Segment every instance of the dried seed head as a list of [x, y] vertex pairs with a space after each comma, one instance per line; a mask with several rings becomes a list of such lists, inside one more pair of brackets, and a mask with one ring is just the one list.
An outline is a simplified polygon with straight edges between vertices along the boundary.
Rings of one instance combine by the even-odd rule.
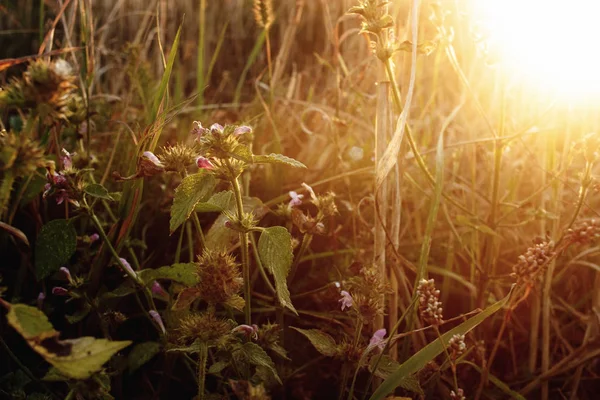
[[166, 146], [162, 148], [159, 158], [167, 171], [173, 171], [180, 172], [185, 171], [187, 167], [194, 164], [198, 153], [196, 146], [184, 144], [177, 144], [173, 146]]
[[452, 336], [448, 343], [449, 350], [451, 358], [455, 360], [462, 355], [466, 350], [465, 335], [457, 334]]
[[419, 313], [423, 322], [432, 325], [440, 325], [443, 321], [443, 310], [441, 301], [439, 299], [440, 291], [435, 289], [435, 284], [433, 279], [428, 280], [422, 279], [417, 288], [417, 293], [419, 304]]
[[198, 340], [205, 343], [213, 344], [220, 339], [231, 332], [234, 326], [230, 321], [218, 318], [212, 313], [204, 312], [206, 313], [192, 313], [181, 319], [178, 326], [173, 333], [175, 342], [180, 345], [189, 345]]
[[256, 21], [259, 26], [264, 29], [269, 29], [272, 24], [274, 20], [274, 16], [272, 0], [254, 0], [253, 12]]
[[543, 242], [535, 244], [531, 247], [529, 247], [525, 253], [519, 256], [517, 264], [514, 265], [513, 270], [513, 274], [517, 279], [518, 282], [530, 285], [535, 283], [543, 274], [550, 260], [555, 256], [554, 245], [554, 241], [543, 241]]
[[199, 279], [198, 288], [200, 292], [200, 296], [209, 304], [221, 304], [226, 303], [235, 295], [239, 292], [243, 283], [239, 267], [232, 255], [225, 252], [220, 252], [209, 250], [205, 250], [203, 254], [199, 258], [197, 264], [197, 272]]
[[565, 239], [566, 240], [571, 243], [577, 243], [584, 244], [588, 243], [593, 240], [600, 238], [600, 221], [595, 219], [590, 219], [579, 223], [574, 227], [570, 229], [566, 232]]

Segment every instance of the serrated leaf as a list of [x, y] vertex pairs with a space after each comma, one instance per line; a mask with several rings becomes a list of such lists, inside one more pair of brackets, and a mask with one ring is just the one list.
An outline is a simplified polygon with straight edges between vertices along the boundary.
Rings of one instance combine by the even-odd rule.
[[225, 361], [218, 361], [210, 366], [207, 371], [210, 374], [218, 374], [224, 370], [229, 364], [229, 362]]
[[93, 197], [108, 200], [114, 200], [110, 195], [108, 191], [103, 185], [95, 183], [91, 183], [93, 184], [89, 184], [84, 187], [84, 192], [89, 195]]
[[221, 212], [227, 210], [232, 207], [235, 203], [235, 199], [233, 191], [224, 191], [215, 194], [206, 202], [202, 202], [197, 204], [195, 208], [195, 212]]
[[282, 383], [277, 373], [274, 363], [270, 357], [265, 351], [264, 349], [255, 343], [251, 342], [246, 342], [240, 347], [240, 351], [243, 352], [245, 358], [247, 362], [258, 367], [264, 367], [269, 371], [279, 384], [283, 384]]
[[255, 155], [253, 158], [254, 163], [280, 164], [283, 164], [298, 168], [308, 168], [302, 163], [292, 158], [279, 154], [272, 153], [268, 155]]
[[175, 191], [173, 204], [171, 208], [170, 231], [172, 233], [183, 223], [187, 220], [198, 203], [202, 201], [206, 201], [212, 193], [216, 184], [216, 180], [212, 174], [202, 173], [196, 173], [185, 177]]
[[338, 348], [336, 343], [334, 339], [328, 334], [321, 331], [317, 329], [311, 329], [307, 330], [293, 327], [292, 328], [305, 336], [311, 343], [320, 354], [331, 357], [338, 353]]
[[232, 151], [228, 153], [228, 155], [234, 158], [245, 162], [250, 163], [253, 161], [253, 155], [250, 149], [247, 145], [239, 143], [238, 144], [238, 145], [234, 147]]
[[47, 361], [59, 370], [61, 374], [74, 379], [87, 379], [94, 373], [102, 370], [102, 365], [106, 362], [117, 352], [130, 344], [130, 341], [112, 341], [90, 337], [82, 337], [77, 339], [59, 340], [59, 332], [55, 330], [48, 320], [45, 314], [36, 308], [22, 304], [13, 304], [10, 308], [7, 318], [10, 325], [26, 339], [30, 347], [43, 357]]
[[160, 343], [150, 341], [137, 344], [133, 347], [127, 358], [127, 365], [129, 373], [133, 373], [134, 372], [149, 361], [156, 355], [160, 352], [161, 347]]
[[74, 253], [76, 249], [77, 239], [77, 234], [75, 228], [67, 220], [61, 219], [51, 221], [43, 226], [37, 238], [35, 246], [35, 271], [37, 279], [41, 280], [51, 275], [67, 262]]
[[376, 390], [370, 398], [370, 400], [381, 400], [395, 389], [404, 378], [418, 372], [432, 360], [444, 351], [444, 347], [447, 347], [449, 341], [453, 335], [460, 334], [464, 335], [470, 331], [489, 317], [506, 305], [512, 293], [512, 288], [506, 297], [487, 308], [483, 311], [445, 333], [439, 338], [429, 344], [420, 350], [397, 368]]
[[197, 267], [194, 263], [177, 263], [170, 266], [165, 266], [155, 269], [147, 269], [138, 271], [138, 275], [145, 284], [149, 284], [156, 280], [168, 280], [181, 283], [189, 287], [198, 284]]
[[258, 242], [258, 251], [260, 259], [267, 270], [273, 275], [275, 283], [275, 287], [280, 304], [298, 314], [292, 304], [289, 291], [287, 285], [287, 278], [293, 259], [291, 236], [287, 229], [279, 226], [263, 229]]

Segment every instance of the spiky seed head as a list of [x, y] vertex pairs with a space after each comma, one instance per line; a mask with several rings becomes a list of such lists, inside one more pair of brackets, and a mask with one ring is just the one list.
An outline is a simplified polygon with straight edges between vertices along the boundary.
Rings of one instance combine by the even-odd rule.
[[235, 295], [239, 292], [243, 284], [239, 264], [237, 264], [233, 256], [223, 251], [205, 250], [203, 254], [198, 258], [197, 265], [197, 273], [199, 280], [198, 288], [200, 291], [200, 297], [210, 304], [222, 304], [226, 303]]
[[214, 344], [226, 335], [228, 335], [234, 327], [231, 321], [226, 320], [216, 317], [213, 313], [207, 312], [202, 313], [192, 313], [182, 318], [173, 333], [173, 340], [180, 345], [189, 345], [198, 340], [204, 343], [210, 344]]

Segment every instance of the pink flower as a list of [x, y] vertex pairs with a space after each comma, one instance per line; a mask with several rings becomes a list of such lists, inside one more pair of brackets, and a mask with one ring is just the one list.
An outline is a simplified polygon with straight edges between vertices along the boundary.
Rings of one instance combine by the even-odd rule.
[[196, 158], [196, 162], [197, 166], [201, 169], [211, 170], [214, 169], [214, 165], [212, 163], [209, 159], [202, 156], [200, 156]]
[[291, 199], [289, 203], [289, 207], [296, 207], [301, 205], [302, 204], [302, 200], [304, 197], [304, 195], [302, 194], [298, 194], [298, 193], [294, 191], [290, 191], [289, 194], [289, 195]]
[[46, 297], [44, 293], [45, 292], [40, 292], [37, 298], [37, 305], [39, 309], [42, 309], [43, 303]]
[[222, 134], [224, 131], [224, 127], [221, 125], [217, 123], [213, 123], [210, 128], [210, 132], [213, 134]]
[[343, 311], [347, 308], [351, 308], [353, 305], [353, 300], [350, 294], [346, 291], [342, 290], [340, 293], [342, 297], [337, 301], [341, 303], [341, 310]]
[[120, 262], [121, 260], [121, 264], [120, 266], [125, 269], [125, 273], [126, 272], [130, 275], [134, 276], [138, 275], [136, 273], [126, 259], [122, 258], [119, 258]]
[[235, 136], [239, 136], [252, 132], [252, 128], [248, 126], [237, 126], [233, 132], [234, 137]]
[[384, 338], [387, 332], [385, 328], [383, 328], [376, 331], [371, 338], [368, 346], [372, 348], [377, 347], [382, 351], [385, 346], [385, 342]]
[[166, 332], [166, 330], [163, 322], [162, 319], [159, 314], [156, 310], [150, 310], [149, 313], [152, 318], [159, 327], [161, 330], [164, 335]]
[[193, 135], [197, 137], [195, 138], [198, 139], [205, 134], [208, 133], [209, 130], [203, 127], [201, 122], [199, 121], [194, 121], [193, 123], [193, 127], [191, 131], [192, 136]]
[[254, 324], [251, 326], [245, 324], [241, 324], [233, 329], [231, 333], [235, 333], [239, 332], [242, 333], [248, 337], [254, 339], [258, 339], [258, 326]]
[[72, 167], [72, 154], [70, 154], [67, 150], [63, 148], [62, 150], [63, 156], [61, 156], [61, 160], [63, 165], [63, 169], [68, 170], [70, 170]]
[[69, 282], [70, 284], [72, 281], [72, 277], [70, 272], [68, 268], [64, 267], [61, 267], [59, 270], [62, 272], [65, 277]]
[[153, 294], [158, 296], [161, 297], [168, 297], [168, 294], [160, 284], [158, 281], [154, 281], [151, 288]]
[[68, 290], [62, 287], [57, 286], [52, 288], [52, 294], [58, 296], [68, 296], [69, 292]]
[[147, 177], [156, 175], [164, 171], [164, 166], [160, 160], [153, 153], [149, 151], [145, 151], [142, 155], [138, 163], [138, 176], [142, 176]]
[[99, 235], [96, 233], [93, 234], [89, 236], [90, 243], [92, 243], [100, 239]]

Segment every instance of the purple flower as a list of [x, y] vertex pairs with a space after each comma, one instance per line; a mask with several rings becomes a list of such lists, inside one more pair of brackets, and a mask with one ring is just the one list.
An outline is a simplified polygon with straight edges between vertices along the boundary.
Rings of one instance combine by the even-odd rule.
[[199, 121], [194, 121], [193, 123], [193, 127], [191, 131], [192, 136], [193, 135], [197, 137], [195, 138], [198, 139], [205, 134], [209, 132], [209, 130], [203, 127], [201, 122]]
[[347, 308], [351, 308], [353, 305], [353, 300], [350, 294], [346, 291], [342, 290], [340, 293], [342, 297], [337, 301], [341, 303], [341, 310], [343, 311]]
[[37, 305], [39, 309], [41, 309], [43, 305], [44, 299], [45, 301], [46, 295], [43, 293], [45, 292], [40, 292], [37, 298]]
[[69, 192], [65, 189], [68, 189], [68, 185], [66, 177], [60, 173], [48, 172], [47, 174], [47, 178], [49, 182], [45, 184], [44, 188], [43, 197], [47, 197], [53, 188], [56, 189], [55, 196], [56, 194], [56, 202], [58, 205], [62, 204], [65, 200], [69, 201]]
[[100, 239], [99, 235], [96, 233], [93, 234], [89, 236], [90, 243], [92, 243]]
[[69, 292], [68, 290], [62, 287], [57, 286], [52, 288], [52, 294], [58, 296], [68, 296]]
[[239, 136], [252, 132], [252, 128], [248, 126], [237, 126], [233, 132], [234, 137], [235, 136]]
[[382, 351], [385, 346], [385, 342], [384, 338], [387, 332], [385, 328], [383, 328], [376, 331], [371, 338], [368, 346], [372, 348], [377, 347]]
[[258, 339], [258, 327], [255, 323], [251, 326], [245, 324], [241, 324], [233, 329], [232, 332], [233, 333], [241, 332], [249, 338], [256, 339], [254, 340]]
[[61, 156], [61, 160], [63, 165], [63, 169], [68, 170], [72, 168], [72, 154], [70, 154], [67, 150], [63, 148], [62, 150], [63, 156]]
[[119, 258], [120, 262], [121, 260], [121, 264], [120, 266], [125, 269], [125, 273], [126, 271], [129, 275], [136, 276], [138, 275], [136, 273], [126, 259], [123, 258]]
[[161, 297], [168, 297], [168, 294], [160, 284], [158, 281], [154, 281], [151, 288], [153, 294], [158, 296]]
[[224, 130], [224, 127], [221, 125], [217, 123], [213, 123], [210, 128], [210, 132], [213, 134], [222, 134]]
[[72, 277], [70, 272], [68, 268], [64, 267], [61, 267], [59, 270], [62, 272], [65, 277], [69, 282], [70, 284], [72, 281]]
[[211, 170], [214, 169], [214, 165], [212, 163], [209, 159], [202, 156], [200, 156], [196, 158], [196, 162], [197, 166], [201, 169]]
[[302, 194], [298, 194], [298, 193], [294, 191], [290, 191], [289, 194], [289, 195], [291, 199], [289, 203], [289, 207], [296, 207], [301, 205], [302, 204], [302, 200], [304, 197], [304, 195]]
[[163, 334], [167, 333], [163, 322], [162, 319], [159, 314], [156, 310], [150, 310], [149, 313], [152, 318], [155, 322], [160, 328]]
[[138, 176], [142, 176], [146, 177], [153, 176], [160, 173], [164, 171], [164, 166], [160, 160], [153, 153], [149, 151], [145, 151], [142, 155], [139, 161], [138, 166]]

